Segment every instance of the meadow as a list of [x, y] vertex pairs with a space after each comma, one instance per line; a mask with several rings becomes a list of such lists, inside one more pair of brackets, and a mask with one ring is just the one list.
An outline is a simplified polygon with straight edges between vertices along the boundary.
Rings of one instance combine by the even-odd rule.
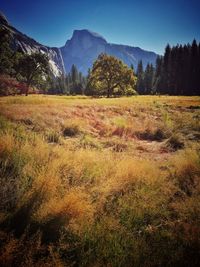
[[0, 266], [63, 266], [116, 267], [199, 266], [200, 256], [200, 97], [172, 96], [137, 96], [105, 99], [84, 97], [35, 95], [27, 96], [12, 96], [0, 98], [0, 253]]

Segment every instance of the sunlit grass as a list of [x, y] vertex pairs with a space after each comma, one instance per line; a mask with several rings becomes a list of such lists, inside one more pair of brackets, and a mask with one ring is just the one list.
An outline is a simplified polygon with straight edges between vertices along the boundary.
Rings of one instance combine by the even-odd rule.
[[200, 112], [198, 108], [200, 101], [198, 97], [136, 96], [128, 98], [96, 99], [80, 97], [34, 95], [26, 97], [6, 97], [0, 99], [0, 207], [1, 241], [0, 255], [3, 266], [152, 266], [190, 266], [191, 260], [195, 263], [199, 261], [200, 229], [199, 205], [200, 185], [199, 124]]

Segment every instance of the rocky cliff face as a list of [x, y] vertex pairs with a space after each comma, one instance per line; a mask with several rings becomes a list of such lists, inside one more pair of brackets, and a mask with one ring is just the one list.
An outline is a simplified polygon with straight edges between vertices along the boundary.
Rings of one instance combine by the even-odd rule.
[[75, 30], [71, 39], [66, 42], [65, 46], [61, 47], [61, 51], [66, 71], [70, 71], [72, 64], [75, 64], [82, 73], [87, 74], [88, 68], [91, 68], [92, 64], [97, 57], [101, 53], [106, 53], [115, 56], [120, 59], [129, 66], [133, 64], [134, 68], [136, 69], [139, 59], [143, 61], [144, 67], [148, 62], [154, 64], [156, 60], [157, 55], [153, 52], [145, 51], [138, 47], [134, 47], [123, 45], [111, 44], [106, 41], [103, 37], [96, 33], [94, 33], [88, 30]]
[[43, 45], [31, 38], [22, 33], [15, 28], [10, 25], [7, 20], [5, 16], [1, 13], [0, 14], [0, 26], [5, 29], [6, 29], [10, 32], [12, 37], [13, 47], [16, 49], [20, 49], [22, 52], [30, 54], [35, 52], [39, 52], [43, 53], [47, 55], [49, 59], [49, 62], [52, 73], [55, 77], [59, 76], [63, 73], [65, 73], [65, 69], [60, 49], [58, 48], [51, 48]]
[[15, 28], [11, 26], [5, 16], [0, 12], [0, 26], [7, 29], [12, 33], [13, 39], [13, 44], [15, 48], [19, 48], [25, 53], [29, 54], [35, 52], [39, 52], [47, 54], [49, 58], [49, 61], [52, 72], [55, 77], [70, 71], [72, 64], [76, 65], [79, 71], [86, 75], [88, 71], [88, 68], [91, 68], [94, 61], [100, 53], [106, 53], [115, 56], [120, 59], [129, 66], [132, 64], [136, 70], [136, 68], [139, 60], [143, 60], [144, 68], [148, 62], [154, 64], [156, 60], [157, 55], [153, 52], [145, 51], [138, 47], [134, 47], [123, 45], [111, 44], [106, 41], [102, 36], [96, 33], [92, 32], [88, 30], [75, 30], [71, 39], [67, 41], [65, 45], [60, 48], [44, 46], [33, 39], [27, 36], [19, 31]]

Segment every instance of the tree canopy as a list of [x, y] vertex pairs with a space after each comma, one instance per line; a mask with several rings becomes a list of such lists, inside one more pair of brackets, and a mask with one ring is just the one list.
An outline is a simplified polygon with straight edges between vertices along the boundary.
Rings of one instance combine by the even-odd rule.
[[158, 56], [156, 62], [155, 69], [151, 64], [147, 64], [145, 71], [144, 72], [141, 60], [138, 65], [137, 72], [137, 90], [139, 94], [158, 94], [181, 95], [200, 95], [200, 42], [198, 45], [195, 39], [192, 44], [182, 45], [177, 45], [172, 47], [171, 48], [169, 44], [166, 46], [164, 56]]
[[8, 74], [12, 73], [13, 61], [13, 54], [14, 54], [10, 47], [11, 38], [9, 32], [1, 27], [0, 28], [0, 74]]
[[47, 55], [38, 52], [30, 55], [24, 54], [21, 48], [13, 45], [13, 37], [11, 32], [0, 26], [0, 77], [1, 81], [0, 88], [0, 94], [3, 95], [18, 93], [23, 93], [28, 94], [31, 87], [35, 90], [35, 88], [51, 94], [69, 94], [74, 95], [78, 94], [95, 95], [106, 95], [107, 97], [121, 95], [131, 95], [135, 93], [135, 88], [138, 94], [158, 94], [181, 95], [199, 95], [200, 91], [200, 44], [194, 40], [191, 44], [183, 45], [178, 45], [171, 47], [167, 45], [163, 56], [158, 56], [156, 62], [155, 67], [149, 63], [144, 66], [141, 60], [138, 63], [137, 71], [135, 76], [133, 65], [130, 68], [117, 58], [106, 54], [101, 54], [94, 63], [92, 69], [88, 71], [88, 75], [84, 76], [77, 67], [73, 64], [69, 73], [65, 73], [56, 77], [49, 70], [49, 60]]
[[20, 56], [16, 65], [16, 75], [19, 80], [25, 82], [27, 86], [26, 95], [28, 95], [28, 91], [30, 86], [41, 84], [44, 79], [47, 75], [49, 71], [49, 67], [48, 58], [46, 55], [39, 53], [34, 53], [30, 55], [26, 54]]
[[87, 93], [91, 95], [107, 95], [108, 98], [112, 95], [130, 95], [135, 93], [135, 90], [134, 90], [136, 82], [136, 78], [134, 74], [133, 70], [116, 58], [112, 56], [105, 54], [100, 54], [96, 61], [94, 63], [89, 75], [88, 84], [88, 88]]

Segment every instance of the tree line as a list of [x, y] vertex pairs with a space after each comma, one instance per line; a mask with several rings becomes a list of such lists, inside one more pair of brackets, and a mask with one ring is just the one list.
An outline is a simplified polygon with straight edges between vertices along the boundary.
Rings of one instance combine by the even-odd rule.
[[46, 87], [47, 93], [52, 94], [58, 94], [63, 95], [61, 94], [68, 95], [81, 95], [85, 94], [85, 90], [87, 85], [87, 77], [82, 74], [82, 72], [78, 71], [78, 70], [75, 64], [73, 64], [69, 73], [66, 73], [64, 76], [63, 74], [59, 77], [55, 77], [49, 76], [47, 82]]
[[19, 49], [12, 49], [11, 44], [11, 37], [9, 32], [4, 29], [0, 29], [0, 95], [19, 94], [23, 93], [27, 95], [34, 86], [41, 92], [51, 94], [62, 94], [71, 95], [84, 94], [94, 96], [105, 95], [108, 97], [115, 95], [130, 95], [135, 93], [135, 85], [136, 79], [133, 70], [116, 58], [105, 54], [101, 54], [94, 63], [92, 70], [88, 70], [88, 74], [86, 78], [77, 68], [74, 64], [73, 64], [69, 73], [60, 75], [59, 77], [54, 77], [50, 69], [47, 56], [38, 52], [30, 54], [25, 54]]
[[136, 73], [137, 75], [137, 83], [136, 87], [139, 94], [158, 94], [181, 95], [200, 95], [200, 42], [198, 45], [195, 39], [192, 44], [182, 45], [177, 45], [172, 47], [171, 48], [169, 44], [166, 46], [164, 56], [158, 56], [156, 62], [155, 68], [152, 64], [147, 64], [145, 71], [143, 67], [142, 61], [139, 62]]
[[37, 88], [37, 92], [52, 94], [78, 95], [83, 94], [93, 96], [97, 96], [104, 95], [108, 97], [113, 96], [140, 94], [158, 94], [181, 95], [199, 95], [200, 91], [200, 45], [194, 40], [192, 44], [182, 45], [178, 45], [171, 47], [167, 45], [165, 51], [164, 56], [158, 56], [155, 67], [151, 64], [147, 64], [144, 70], [142, 61], [139, 61], [135, 74], [133, 66], [129, 67], [120, 60], [112, 56], [101, 54], [95, 61], [91, 69], [88, 70], [88, 75], [84, 76], [75, 65], [72, 65], [70, 72], [55, 78], [50, 70], [47, 56], [38, 52], [30, 55], [22, 53], [19, 48], [17, 50], [12, 48], [12, 39], [10, 33], [6, 30], [0, 27], [0, 95], [5, 95], [19, 93], [23, 93], [27, 95], [33, 88]]

